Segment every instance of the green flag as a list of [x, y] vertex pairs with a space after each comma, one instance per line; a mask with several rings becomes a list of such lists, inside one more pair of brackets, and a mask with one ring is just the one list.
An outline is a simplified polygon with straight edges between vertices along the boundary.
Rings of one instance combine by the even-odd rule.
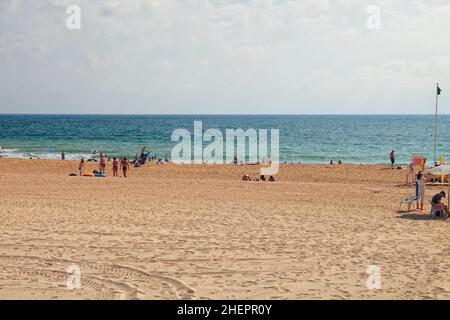
[[440, 86], [437, 86], [437, 95], [440, 95], [442, 90], [438, 87]]

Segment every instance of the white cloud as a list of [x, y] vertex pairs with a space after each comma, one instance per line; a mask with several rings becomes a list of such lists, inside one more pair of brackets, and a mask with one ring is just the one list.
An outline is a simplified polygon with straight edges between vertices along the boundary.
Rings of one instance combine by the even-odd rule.
[[[397, 0], [358, 1], [354, 0], [307, 0], [303, 1], [285, 0], [95, 0], [54, 0], [48, 1], [2, 0], [0, 7], [0, 112], [193, 113], [417, 113], [429, 112], [424, 106], [437, 80], [450, 89], [449, 57], [450, 53], [450, 38], [445, 34], [450, 28], [450, 5], [447, 1]], [[69, 4], [79, 4], [82, 11], [82, 31], [70, 31], [65, 28], [66, 9]], [[382, 10], [381, 30], [368, 30], [366, 26], [366, 9], [368, 5], [379, 5]]]

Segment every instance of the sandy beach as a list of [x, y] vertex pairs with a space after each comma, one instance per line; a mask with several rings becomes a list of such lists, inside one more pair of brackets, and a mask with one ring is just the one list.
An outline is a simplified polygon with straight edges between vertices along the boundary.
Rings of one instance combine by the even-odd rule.
[[[0, 299], [380, 299], [450, 299], [450, 249], [448, 244], [449, 220], [430, 220], [428, 204], [425, 210], [408, 213], [397, 212], [400, 197], [415, 193], [413, 187], [404, 185], [406, 170], [392, 170], [384, 166], [366, 165], [282, 165], [276, 182], [242, 182], [242, 174], [258, 176], [258, 166], [207, 166], [150, 165], [131, 169], [129, 178], [103, 178], [69, 177], [69, 173], [77, 171], [77, 162], [69, 161], [0, 159]], [[70, 290], [66, 287], [67, 269], [72, 264], [78, 265], [81, 272], [81, 289]], [[381, 271], [381, 289], [369, 290], [366, 285], [369, 265], [378, 265]], [[428, 198], [441, 189], [430, 186], [427, 191]], [[93, 170], [97, 165], [90, 163], [86, 166]], [[106, 172], [111, 173], [110, 162]]]

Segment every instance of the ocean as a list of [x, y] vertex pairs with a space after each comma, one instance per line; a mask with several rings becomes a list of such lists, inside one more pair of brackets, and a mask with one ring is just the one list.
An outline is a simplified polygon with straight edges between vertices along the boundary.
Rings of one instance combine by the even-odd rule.
[[[412, 153], [426, 156], [431, 164], [433, 160], [434, 132], [434, 116], [430, 115], [0, 115], [0, 144], [3, 148], [2, 157], [24, 158], [59, 159], [61, 151], [65, 152], [67, 159], [90, 158], [94, 149], [112, 156], [124, 156], [133, 157], [144, 145], [160, 158], [170, 158], [171, 150], [178, 143], [170, 141], [173, 130], [180, 128], [193, 132], [194, 121], [203, 121], [203, 130], [214, 128], [221, 130], [225, 137], [225, 129], [269, 129], [279, 129], [280, 137], [280, 162], [323, 163], [340, 160], [344, 163], [356, 163], [375, 164], [388, 163], [390, 150], [395, 149], [398, 163], [410, 163]], [[450, 115], [441, 115], [438, 121], [438, 155], [443, 154], [446, 159], [450, 159]]]

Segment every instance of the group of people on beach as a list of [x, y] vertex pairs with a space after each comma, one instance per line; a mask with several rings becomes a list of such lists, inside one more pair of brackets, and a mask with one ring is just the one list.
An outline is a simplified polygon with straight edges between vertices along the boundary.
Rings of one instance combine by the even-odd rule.
[[[118, 158], [114, 157], [112, 159], [112, 165], [113, 177], [119, 177], [119, 169], [122, 170], [123, 176], [123, 177], [127, 178], [127, 173], [130, 169], [130, 165], [128, 159], [125, 157]], [[100, 154], [99, 164], [98, 171], [94, 169], [94, 173], [105, 174], [106, 174], [106, 169], [107, 163], [109, 158], [105, 155], [104, 154]], [[79, 165], [79, 173], [81, 177], [83, 174], [84, 169], [85, 165], [85, 160], [81, 158]]]
[[[126, 156], [118, 158], [116, 157], [111, 157], [104, 153], [100, 152], [98, 159], [96, 157], [88, 159], [87, 162], [98, 162], [98, 170], [94, 170], [93, 174], [99, 174], [103, 175], [106, 174], [106, 169], [108, 161], [112, 161], [112, 171], [114, 177], [119, 177], [119, 171], [122, 171], [123, 177], [127, 177], [127, 173], [129, 172], [130, 166], [132, 164], [136, 167], [141, 167], [139, 166], [144, 165], [149, 161], [156, 161], [157, 164], [164, 164], [170, 162], [166, 157], [165, 160], [157, 158], [156, 155], [152, 155], [147, 151], [147, 147], [143, 146], [139, 151], [140, 151], [135, 157], [134, 161], [129, 161]], [[81, 159], [78, 169], [81, 177], [83, 173], [86, 161], [85, 159]], [[96, 149], [91, 152], [95, 156], [98, 154]], [[62, 152], [61, 156], [64, 161], [64, 152]]]
[[[417, 210], [424, 210], [424, 206], [426, 190], [426, 184], [428, 180], [424, 173], [426, 169], [426, 158], [421, 156], [416, 156], [413, 160], [409, 166], [409, 173], [406, 177], [406, 183], [415, 185], [415, 199], [417, 206]], [[446, 193], [443, 191], [441, 191], [432, 197], [430, 203], [432, 212], [439, 212], [448, 216], [450, 214], [450, 210], [446, 204], [442, 203], [442, 198], [446, 198]], [[395, 150], [391, 150], [389, 156], [392, 168], [394, 168], [395, 162]], [[434, 167], [444, 165], [444, 157], [442, 154], [439, 159], [439, 163], [435, 162]], [[415, 172], [415, 167], [420, 168], [416, 176]], [[399, 166], [398, 169], [402, 169]], [[443, 177], [442, 180], [443, 183]]]
[[258, 177], [253, 180], [249, 175], [245, 174], [242, 178], [243, 181], [266, 181], [275, 182], [275, 178], [272, 176], [270, 176], [267, 180], [266, 177], [264, 175], [260, 175], [259, 179]]
[[[417, 210], [423, 210], [424, 200], [425, 202], [426, 185], [427, 179], [421, 170], [417, 173], [416, 184], [416, 190], [417, 206]], [[445, 212], [448, 216], [450, 212], [449, 209], [446, 205], [441, 202], [443, 198], [447, 197], [445, 191], [441, 191], [434, 195], [431, 200], [431, 205], [433, 210]]]

